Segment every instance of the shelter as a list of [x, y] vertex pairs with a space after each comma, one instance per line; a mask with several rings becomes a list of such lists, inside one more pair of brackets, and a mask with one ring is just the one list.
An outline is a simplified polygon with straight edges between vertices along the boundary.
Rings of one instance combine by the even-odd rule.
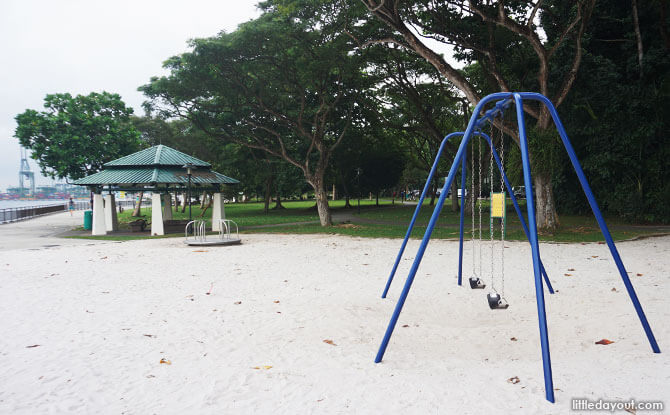
[[[200, 192], [209, 191], [213, 193], [212, 214], [212, 230], [218, 231], [219, 219], [225, 219], [224, 205], [221, 191], [222, 185], [239, 184], [238, 180], [231, 178], [212, 170], [211, 164], [166, 146], [157, 145], [106, 163], [101, 171], [75, 181], [75, 185], [88, 186], [94, 194], [92, 235], [104, 235], [109, 231], [119, 230], [113, 191], [152, 192], [152, 204], [151, 235], [164, 235], [164, 221], [172, 219], [171, 200], [170, 192], [185, 192], [190, 189]], [[109, 194], [103, 196], [103, 190], [108, 190]]]

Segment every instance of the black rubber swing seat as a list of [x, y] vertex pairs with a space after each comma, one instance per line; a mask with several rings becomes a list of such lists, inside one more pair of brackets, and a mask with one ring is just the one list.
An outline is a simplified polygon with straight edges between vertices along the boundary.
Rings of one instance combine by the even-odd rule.
[[487, 296], [488, 303], [490, 308], [493, 309], [506, 309], [510, 306], [509, 305], [499, 294], [495, 293], [489, 293]]
[[473, 289], [482, 289], [486, 287], [486, 286], [480, 278], [474, 277], [470, 277], [469, 279], [470, 287]]

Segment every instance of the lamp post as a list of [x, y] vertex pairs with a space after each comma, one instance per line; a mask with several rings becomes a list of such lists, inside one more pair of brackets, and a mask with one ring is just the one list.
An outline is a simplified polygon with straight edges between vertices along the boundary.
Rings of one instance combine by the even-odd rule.
[[193, 220], [192, 219], [191, 204], [191, 180], [193, 167], [194, 167], [193, 163], [188, 162], [190, 163], [187, 163], [183, 166], [182, 167], [186, 169], [188, 178], [187, 197], [189, 209], [189, 221]]
[[356, 177], [357, 177], [358, 197], [358, 213], [360, 216], [360, 204], [361, 192], [360, 181], [360, 177], [362, 173], [362, 169], [359, 167], [355, 170], [357, 174]]

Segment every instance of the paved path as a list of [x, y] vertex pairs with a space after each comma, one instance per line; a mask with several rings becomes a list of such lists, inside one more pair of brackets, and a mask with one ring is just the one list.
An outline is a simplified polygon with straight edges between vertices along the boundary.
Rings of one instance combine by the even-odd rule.
[[76, 211], [71, 215], [67, 212], [46, 215], [41, 217], [5, 224], [0, 224], [0, 251], [4, 251], [16, 249], [43, 249], [58, 246], [88, 244], [109, 242], [91, 240], [62, 238], [58, 236], [74, 228], [83, 224], [83, 219], [84, 211]]

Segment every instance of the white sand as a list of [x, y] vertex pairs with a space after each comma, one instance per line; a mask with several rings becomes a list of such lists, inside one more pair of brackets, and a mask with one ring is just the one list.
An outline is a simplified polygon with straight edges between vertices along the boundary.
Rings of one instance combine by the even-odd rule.
[[[572, 397], [616, 399], [661, 400], [670, 405], [670, 303], [669, 299], [670, 237], [618, 244], [663, 353], [653, 354], [605, 245], [541, 245], [542, 255], [558, 294], [547, 296], [550, 338], [557, 404], [545, 402], [534, 289], [528, 243], [510, 243], [506, 251], [508, 311], [490, 311], [484, 293], [456, 286], [457, 242], [432, 241], [382, 364], [372, 363], [412, 260], [405, 259], [387, 300], [379, 298], [401, 241], [322, 236], [244, 235], [242, 246], [198, 249], [184, 246], [180, 238], [0, 252], [0, 413], [25, 414], [54, 413], [165, 414], [208, 413], [444, 413], [568, 413]], [[411, 241], [406, 256], [412, 258], [419, 242]], [[607, 346], [593, 344], [603, 338], [616, 342]], [[506, 381], [515, 375], [521, 380], [517, 385]], [[163, 357], [173, 364], [158, 363]]]

